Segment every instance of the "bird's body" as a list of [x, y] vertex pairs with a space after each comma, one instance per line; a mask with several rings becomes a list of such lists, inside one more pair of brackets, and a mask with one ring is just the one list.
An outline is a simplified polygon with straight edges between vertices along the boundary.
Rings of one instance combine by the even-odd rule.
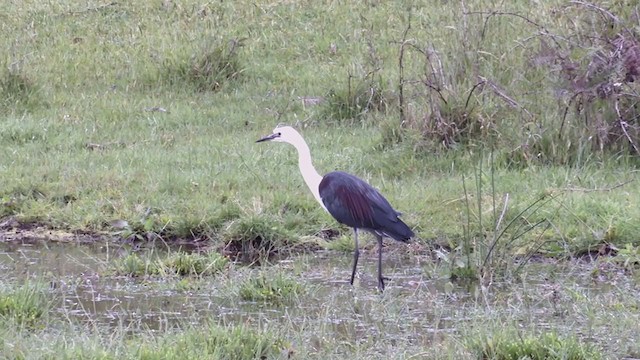
[[365, 230], [375, 235], [378, 241], [379, 248], [378, 275], [378, 287], [381, 292], [384, 288], [384, 280], [381, 269], [382, 255], [382, 242], [383, 236], [389, 237], [398, 241], [407, 242], [415, 233], [403, 222], [399, 218], [399, 214], [377, 190], [359, 178], [344, 172], [336, 171], [320, 176], [312, 165], [310, 151], [302, 136], [294, 129], [287, 126], [275, 128], [272, 135], [261, 138], [258, 142], [267, 141], [288, 142], [297, 149], [299, 157], [299, 166], [305, 182], [320, 205], [339, 222], [354, 229], [354, 238], [355, 242], [354, 261], [350, 283], [353, 284], [359, 255], [358, 240], [358, 229]]
[[365, 230], [392, 238], [398, 241], [407, 242], [413, 235], [411, 229], [399, 219], [400, 213], [394, 210], [387, 200], [375, 189], [362, 180], [345, 172], [335, 171], [325, 175], [319, 185], [319, 194], [326, 209], [337, 221], [352, 228]]

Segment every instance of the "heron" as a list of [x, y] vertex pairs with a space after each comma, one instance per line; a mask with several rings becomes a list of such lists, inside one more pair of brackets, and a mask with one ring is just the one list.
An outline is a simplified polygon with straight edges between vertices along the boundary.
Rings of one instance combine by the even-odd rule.
[[359, 256], [358, 231], [363, 230], [371, 233], [376, 237], [378, 244], [378, 288], [380, 292], [384, 291], [386, 278], [382, 276], [382, 256], [383, 236], [402, 242], [408, 242], [415, 233], [398, 217], [402, 214], [395, 210], [379, 191], [358, 177], [341, 171], [334, 171], [322, 176], [318, 173], [313, 165], [309, 147], [300, 133], [290, 126], [277, 126], [271, 134], [261, 138], [255, 142], [271, 141], [288, 143], [294, 146], [298, 153], [299, 168], [306, 184], [315, 198], [320, 204], [336, 221], [353, 229], [355, 246], [350, 284], [353, 285]]

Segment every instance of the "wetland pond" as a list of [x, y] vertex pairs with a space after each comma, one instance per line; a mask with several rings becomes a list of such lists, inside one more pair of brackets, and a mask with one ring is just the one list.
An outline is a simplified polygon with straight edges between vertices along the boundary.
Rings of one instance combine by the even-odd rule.
[[[338, 344], [333, 350], [337, 355], [365, 340], [379, 347], [401, 346], [420, 354], [420, 349], [435, 348], [456, 342], [463, 346], [465, 335], [507, 326], [537, 332], [548, 330], [592, 343], [604, 353], [616, 357], [631, 357], [640, 354], [640, 290], [638, 277], [606, 261], [540, 261], [528, 263], [519, 277], [484, 285], [455, 283], [444, 275], [446, 265], [435, 263], [430, 255], [410, 254], [400, 246], [391, 245], [385, 248], [383, 271], [391, 279], [384, 294], [378, 294], [376, 288], [376, 249], [373, 245], [363, 250], [354, 287], [348, 285], [353, 254], [333, 251], [320, 251], [296, 256], [261, 266], [248, 266], [230, 263], [222, 272], [211, 276], [122, 276], [113, 271], [113, 263], [133, 252], [131, 246], [104, 241], [82, 244], [35, 241], [0, 242], [1, 289], [6, 289], [30, 281], [45, 283], [54, 303], [49, 315], [70, 322], [121, 331], [133, 337], [137, 332], [161, 332], [213, 320], [225, 325], [242, 324], [259, 327], [286, 328], [286, 332], [299, 334], [292, 340], [293, 346], [320, 350], [332, 341]], [[271, 276], [277, 273], [290, 276], [303, 286], [303, 292], [287, 302], [275, 304], [263, 301], [247, 301], [238, 296], [238, 285], [254, 276]], [[137, 253], [152, 252], [160, 258], [175, 249], [137, 249]]]

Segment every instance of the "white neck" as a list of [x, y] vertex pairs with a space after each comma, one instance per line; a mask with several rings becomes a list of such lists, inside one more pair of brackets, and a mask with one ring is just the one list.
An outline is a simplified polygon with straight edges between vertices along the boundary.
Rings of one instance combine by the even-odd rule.
[[319, 186], [322, 179], [322, 176], [317, 172], [312, 163], [310, 151], [308, 146], [301, 137], [299, 141], [290, 143], [297, 149], [299, 157], [299, 168], [305, 182], [315, 198], [326, 211], [326, 209], [319, 194]]

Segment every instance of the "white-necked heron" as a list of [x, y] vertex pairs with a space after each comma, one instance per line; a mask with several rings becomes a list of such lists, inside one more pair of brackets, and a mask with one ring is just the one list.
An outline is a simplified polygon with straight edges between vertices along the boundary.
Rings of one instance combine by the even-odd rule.
[[384, 236], [406, 243], [415, 234], [399, 217], [400, 215], [378, 191], [364, 181], [352, 175], [339, 171], [330, 172], [324, 176], [319, 175], [313, 166], [309, 148], [302, 136], [293, 128], [289, 126], [279, 126], [274, 129], [273, 133], [256, 141], [259, 142], [268, 141], [285, 142], [291, 144], [297, 149], [299, 157], [299, 167], [305, 182], [320, 205], [339, 222], [354, 229], [355, 248], [353, 266], [350, 282], [353, 286], [359, 254], [358, 241], [358, 229], [365, 230], [373, 234], [377, 239], [379, 248], [378, 259], [378, 290], [383, 291], [385, 286], [382, 274], [382, 241]]

